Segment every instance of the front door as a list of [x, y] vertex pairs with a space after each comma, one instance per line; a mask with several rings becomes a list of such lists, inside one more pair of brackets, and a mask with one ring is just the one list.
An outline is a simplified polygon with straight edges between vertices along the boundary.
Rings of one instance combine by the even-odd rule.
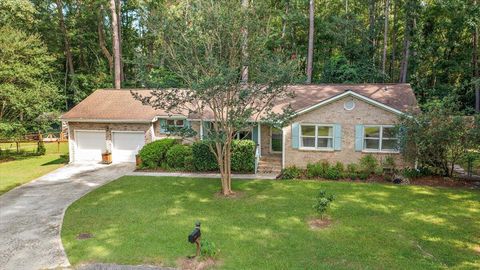
[[283, 140], [283, 134], [282, 130], [274, 127], [271, 127], [271, 151], [275, 153], [276, 152], [282, 152]]

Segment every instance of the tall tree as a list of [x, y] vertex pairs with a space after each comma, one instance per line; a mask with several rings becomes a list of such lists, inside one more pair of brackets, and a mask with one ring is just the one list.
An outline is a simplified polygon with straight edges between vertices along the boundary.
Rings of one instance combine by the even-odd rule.
[[110, 74], [111, 75], [113, 74], [114, 64], [113, 56], [112, 55], [108, 49], [106, 43], [105, 39], [104, 26], [104, 8], [102, 4], [101, 4], [98, 11], [97, 20], [97, 24], [98, 40], [100, 48], [105, 58], [107, 58]]
[[306, 82], [310, 83], [312, 82], [313, 62], [314, 40], [314, 23], [315, 19], [314, 6], [314, 0], [310, 0], [309, 3], [309, 26], [308, 43], [307, 64], [306, 70], [307, 78]]
[[404, 40], [402, 58], [401, 66], [400, 71], [400, 78], [399, 83], [407, 83], [408, 71], [410, 53], [411, 39], [414, 23], [414, 18], [412, 18], [413, 0], [407, 0], [405, 10], [406, 8], [405, 15], [405, 21]]
[[120, 89], [121, 87], [121, 79], [120, 46], [118, 30], [117, 14], [116, 7], [116, 0], [110, 0], [111, 21], [112, 31], [112, 39], [114, 59], [114, 88], [116, 89]]
[[[475, 81], [474, 83], [475, 95], [475, 109], [477, 113], [480, 113], [480, 73], [479, 69], [480, 69], [478, 62], [478, 23], [475, 23], [473, 34], [473, 48], [472, 53], [473, 73], [473, 77]], [[477, 0], [474, 0], [473, 5], [475, 9], [477, 6]]]
[[73, 58], [71, 50], [70, 41], [65, 23], [63, 12], [63, 5], [62, 0], [56, 0], [57, 11], [58, 15], [59, 25], [61, 31], [64, 38], [64, 53], [67, 61], [67, 67], [68, 73], [72, 75], [76, 72], [74, 72]]
[[386, 71], [386, 63], [387, 55], [388, 35], [388, 30], [389, 12], [389, 8], [390, 0], [384, 0], [386, 1], [385, 3], [384, 22], [384, 29], [383, 46], [382, 65], [382, 73], [385, 79]]
[[122, 4], [121, 0], [116, 0], [117, 2], [116, 9], [117, 7], [117, 15], [118, 31], [119, 49], [120, 69], [120, 77], [122, 82], [125, 81], [124, 72], [123, 54], [122, 43], [123, 45], [122, 34]]
[[[242, 34], [242, 59], [243, 63], [241, 75], [241, 79], [244, 83], [248, 82], [249, 73], [248, 56], [248, 26], [244, 25], [241, 30]], [[248, 11], [249, 5], [249, 0], [242, 0], [242, 13], [246, 15]]]

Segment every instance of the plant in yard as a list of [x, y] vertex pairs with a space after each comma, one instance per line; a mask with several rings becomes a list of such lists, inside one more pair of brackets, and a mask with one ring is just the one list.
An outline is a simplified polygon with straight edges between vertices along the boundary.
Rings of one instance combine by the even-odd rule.
[[362, 156], [360, 160], [360, 171], [364, 173], [365, 174], [370, 175], [376, 172], [378, 166], [378, 162], [376, 158], [371, 154], [367, 154], [367, 155]]
[[328, 167], [328, 163], [324, 166], [322, 163], [318, 162], [314, 163], [308, 163], [306, 167], [306, 174], [308, 178], [316, 178], [321, 177], [324, 175], [325, 171], [325, 167], [326, 167]]
[[300, 177], [302, 173], [302, 170], [299, 168], [295, 166], [291, 166], [282, 170], [281, 177], [281, 179], [295, 179]]
[[218, 164], [214, 153], [210, 151], [210, 144], [214, 144], [210, 141], [197, 141], [192, 144], [193, 164], [196, 170], [201, 171], [218, 171]]
[[43, 141], [39, 141], [38, 144], [37, 149], [36, 151], [37, 155], [45, 155], [46, 153], [46, 149]]
[[346, 171], [346, 176], [353, 180], [355, 180], [357, 178], [358, 174], [358, 165], [354, 163], [349, 163], [351, 164], [347, 164]]
[[214, 243], [206, 239], [203, 239], [201, 242], [201, 253], [200, 251], [201, 257], [202, 259], [213, 258], [218, 254], [218, 249]]
[[473, 116], [466, 116], [445, 108], [439, 105], [433, 105], [426, 111], [410, 117], [402, 117], [398, 128], [400, 131], [400, 148], [403, 158], [409, 162], [415, 162], [421, 167], [425, 167], [446, 176], [453, 176], [454, 166], [470, 151], [476, 149], [480, 149], [480, 114]]
[[177, 144], [177, 140], [169, 138], [158, 140], [147, 144], [138, 152], [141, 158], [143, 167], [152, 168], [156, 168], [160, 167], [165, 160], [166, 154], [169, 149], [174, 145]]
[[329, 208], [331, 203], [335, 198], [333, 194], [327, 194], [327, 192], [323, 190], [320, 190], [316, 197], [315, 202], [313, 206], [314, 209], [320, 216], [323, 219], [326, 212]]
[[186, 145], [176, 144], [178, 145], [174, 145], [167, 151], [166, 156], [166, 162], [167, 164], [170, 168], [183, 169], [185, 168], [185, 162], [187, 157], [192, 156], [192, 149], [190, 146]]
[[239, 172], [253, 172], [255, 168], [255, 150], [256, 146], [254, 141], [249, 140], [233, 140], [232, 143], [231, 165], [232, 171]]
[[292, 114], [292, 109], [288, 106], [281, 112], [274, 112], [273, 107], [279, 100], [294, 96], [286, 87], [299, 70], [296, 60], [288, 60], [280, 53], [268, 51], [265, 44], [265, 36], [258, 24], [260, 13], [255, 12], [256, 7], [239, 5], [234, 1], [197, 1], [185, 7], [185, 11], [172, 14], [166, 18], [163, 43], [166, 59], [170, 64], [171, 69], [184, 84], [185, 89], [159, 89], [151, 92], [150, 96], [142, 96], [137, 93], [131, 93], [142, 103], [173, 114], [179, 111], [187, 111], [201, 121], [201, 125], [206, 126], [203, 119], [211, 119], [211, 128], [206, 129], [203, 138], [212, 142], [208, 147], [215, 157], [221, 176], [221, 192], [226, 196], [232, 194], [231, 179], [232, 142], [237, 131], [254, 127], [258, 121], [271, 123], [281, 127], [285, 125]]

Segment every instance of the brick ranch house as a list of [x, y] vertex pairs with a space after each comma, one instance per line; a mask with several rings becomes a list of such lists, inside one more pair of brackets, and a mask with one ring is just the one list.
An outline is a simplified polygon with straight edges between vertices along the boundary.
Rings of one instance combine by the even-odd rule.
[[[294, 165], [304, 168], [307, 163], [322, 160], [333, 162], [351, 163], [358, 162], [362, 156], [371, 153], [381, 160], [388, 155], [394, 156], [398, 165], [402, 164], [401, 157], [396, 149], [397, 139], [393, 133], [393, 127], [401, 115], [418, 110], [415, 96], [410, 84], [321, 84], [319, 85], [297, 85], [289, 86], [296, 94], [296, 98], [282, 101], [275, 105], [274, 110], [279, 110], [289, 103], [296, 112], [290, 124], [282, 129], [278, 129], [263, 123], [258, 123], [250, 130], [245, 130], [238, 133], [239, 138], [251, 139], [257, 143], [257, 152], [260, 157], [260, 172], [277, 172], [282, 168]], [[94, 92], [72, 109], [61, 116], [61, 120], [68, 123], [70, 162], [100, 162], [102, 152], [111, 151], [113, 162], [134, 162], [135, 156], [145, 143], [170, 136], [165, 129], [165, 125], [189, 126], [197, 132], [197, 136], [192, 140], [201, 140], [209, 119], [203, 119], [203, 128], [200, 119], [184, 114], [169, 114], [142, 104], [133, 98], [129, 89], [119, 90], [100, 89]], [[151, 90], [134, 90], [148, 96]]]

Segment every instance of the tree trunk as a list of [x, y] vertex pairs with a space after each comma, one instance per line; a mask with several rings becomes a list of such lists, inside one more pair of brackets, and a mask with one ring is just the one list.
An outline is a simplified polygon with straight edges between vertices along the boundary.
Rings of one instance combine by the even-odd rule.
[[406, 5], [405, 20], [404, 42], [403, 55], [400, 72], [400, 78], [399, 82], [401, 83], [405, 83], [407, 82], [408, 74], [408, 68], [410, 52], [410, 40], [411, 36], [412, 28], [411, 8], [411, 1], [407, 1]]
[[[248, 29], [246, 25], [242, 28], [242, 60], [243, 64], [242, 65], [241, 78], [241, 82], [243, 83], [247, 83], [248, 81], [249, 76], [248, 57], [249, 59], [248, 50]], [[246, 13], [249, 7], [249, 0], [242, 0], [241, 4], [243, 12]]]
[[[286, 34], [286, 29], [287, 21], [286, 17], [288, 17], [289, 7], [290, 3], [289, 0], [287, 0], [285, 6], [285, 17], [282, 17], [282, 31], [281, 38], [284, 39]], [[282, 44], [284, 43], [283, 41]]]
[[[480, 81], [480, 74], [478, 62], [478, 25], [476, 25], [474, 30], [473, 33], [473, 48], [472, 55], [473, 73], [473, 77], [475, 81], [475, 109], [477, 113], [480, 113], [480, 84], [479, 79]], [[477, 4], [477, 0], [474, 0], [474, 8]]]
[[122, 59], [123, 55], [122, 44], [122, 14], [121, 10], [122, 6], [121, 4], [121, 0], [117, 0], [117, 17], [118, 29], [119, 49], [120, 69], [120, 77], [122, 82], [125, 81], [124, 72], [124, 64]]
[[110, 6], [112, 25], [112, 41], [113, 45], [114, 63], [114, 88], [116, 89], [120, 89], [121, 87], [121, 76], [120, 71], [121, 73], [120, 60], [119, 40], [118, 31], [118, 27], [117, 16], [115, 0], [110, 0]]
[[385, 82], [386, 69], [386, 65], [388, 36], [388, 28], [389, 12], [389, 8], [390, 0], [386, 0], [385, 6], [385, 10], [384, 15], [385, 16], [384, 21], [384, 34], [383, 49], [382, 66], [382, 70], [383, 82]]
[[64, 52], [67, 60], [67, 64], [68, 72], [72, 75], [74, 74], [73, 57], [71, 52], [70, 41], [67, 30], [65, 24], [63, 13], [63, 5], [62, 0], [56, 0], [57, 12], [58, 14], [59, 24], [62, 34], [64, 38]]
[[370, 0], [369, 3], [369, 33], [368, 33], [371, 45], [371, 51], [370, 49], [373, 64], [375, 65], [375, 57], [376, 45], [375, 26], [376, 0]]
[[103, 5], [100, 5], [100, 9], [98, 13], [97, 20], [98, 27], [97, 25], [97, 27], [99, 39], [99, 45], [101, 49], [102, 52], [107, 59], [108, 61], [110, 74], [112, 75], [113, 69], [113, 58], [108, 49], [106, 46], [104, 30], [103, 17], [103, 12], [104, 10]]
[[398, 0], [396, 0], [392, 3], [394, 4], [393, 23], [392, 43], [392, 47], [391, 60], [389, 67], [390, 80], [391, 79], [392, 81], [394, 77], [393, 72], [394, 74], [394, 69], [396, 58], [397, 39], [398, 23]]
[[310, 0], [309, 3], [309, 28], [308, 45], [307, 66], [306, 71], [307, 79], [306, 81], [309, 85], [312, 81], [313, 63], [313, 56], [314, 36], [314, 0]]

